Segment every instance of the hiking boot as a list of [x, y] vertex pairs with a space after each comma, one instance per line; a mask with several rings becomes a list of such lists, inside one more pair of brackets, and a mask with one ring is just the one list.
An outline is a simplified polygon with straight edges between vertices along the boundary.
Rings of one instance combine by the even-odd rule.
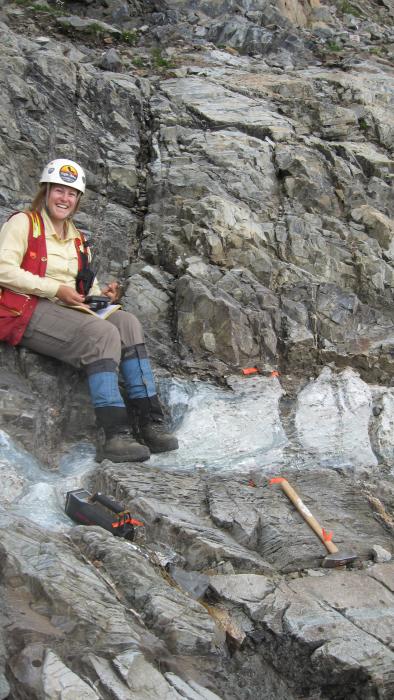
[[158, 453], [172, 451], [178, 449], [178, 440], [174, 435], [165, 429], [164, 424], [164, 414], [156, 394], [155, 396], [138, 399], [128, 399], [126, 403], [134, 433], [138, 441], [142, 442], [149, 448], [152, 453]]
[[144, 444], [148, 447], [152, 453], [158, 453], [176, 450], [179, 447], [177, 438], [172, 434], [164, 430], [163, 427], [156, 423], [152, 423], [140, 426], [139, 435]]
[[150, 452], [147, 446], [141, 444], [136, 441], [131, 433], [128, 429], [124, 429], [113, 434], [107, 436], [102, 428], [98, 437], [96, 453], [96, 462], [102, 462], [105, 458], [115, 463], [124, 462], [142, 462], [148, 460], [150, 456]]

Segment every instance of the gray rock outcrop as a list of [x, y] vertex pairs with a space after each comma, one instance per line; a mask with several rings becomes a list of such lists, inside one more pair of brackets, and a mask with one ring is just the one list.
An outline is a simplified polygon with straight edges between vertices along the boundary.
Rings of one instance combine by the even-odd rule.
[[[83, 374], [46, 357], [0, 345], [0, 700], [134, 699], [245, 700], [253, 698], [388, 700], [394, 696], [393, 599], [394, 468], [393, 305], [394, 215], [393, 182], [394, 7], [392, 1], [246, 0], [117, 0], [1, 2], [0, 219], [30, 202], [40, 170], [50, 158], [67, 154], [85, 166], [89, 185], [76, 223], [90, 238], [100, 281], [119, 278], [124, 289], [123, 305], [142, 319], [161, 394], [180, 441], [180, 451], [137, 465], [93, 462], [94, 419]], [[82, 484], [120, 499], [146, 526], [146, 542], [128, 542], [98, 528], [70, 527], [62, 513], [64, 492]], [[325, 548], [270, 478], [286, 476], [341, 550], [355, 550], [358, 557], [353, 567], [330, 570], [320, 567]], [[79, 453], [78, 470], [64, 477], [61, 466], [66, 452]], [[47, 514], [43, 504], [56, 494]], [[250, 378], [240, 370], [256, 367]]]

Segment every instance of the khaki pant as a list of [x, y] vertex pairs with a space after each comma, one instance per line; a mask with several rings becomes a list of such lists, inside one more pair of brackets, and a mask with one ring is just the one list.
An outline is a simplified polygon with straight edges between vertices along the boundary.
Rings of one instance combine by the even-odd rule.
[[60, 360], [78, 368], [83, 368], [90, 372], [107, 360], [113, 361], [118, 368], [123, 350], [144, 343], [143, 331], [139, 320], [132, 314], [119, 310], [113, 313], [106, 321], [88, 314], [53, 303], [45, 299], [40, 299], [23, 337], [20, 345], [37, 352]]

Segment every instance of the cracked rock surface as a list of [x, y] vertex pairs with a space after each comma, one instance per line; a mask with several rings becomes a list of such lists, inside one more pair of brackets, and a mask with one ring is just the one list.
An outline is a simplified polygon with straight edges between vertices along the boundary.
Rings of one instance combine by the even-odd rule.
[[[156, 456], [143, 465], [94, 463], [95, 424], [83, 374], [21, 348], [0, 347], [0, 700], [173, 700], [248, 700], [261, 697], [278, 700], [388, 700], [394, 696], [393, 599], [394, 468], [393, 303], [394, 208], [393, 187], [394, 5], [390, 0], [277, 0], [162, 0], [0, 1], [0, 153], [0, 220], [29, 203], [41, 168], [51, 158], [67, 154], [85, 167], [89, 184], [76, 223], [89, 236], [100, 281], [121, 280], [124, 306], [142, 320], [161, 396], [180, 443], [179, 452]], [[97, 527], [72, 526], [63, 515], [64, 492], [82, 485], [115, 497], [145, 523], [145, 541], [131, 543]], [[321, 567], [326, 549], [271, 478], [286, 476], [341, 551], [356, 551], [356, 563], [335, 570]], [[74, 455], [77, 466], [71, 474], [61, 466]], [[256, 366], [258, 374], [246, 377], [240, 370]]]

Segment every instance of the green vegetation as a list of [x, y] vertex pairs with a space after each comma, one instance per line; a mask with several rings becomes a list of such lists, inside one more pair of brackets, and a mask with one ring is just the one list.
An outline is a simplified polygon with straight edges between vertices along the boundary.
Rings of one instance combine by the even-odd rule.
[[40, 13], [44, 13], [49, 14], [53, 16], [59, 16], [64, 14], [64, 11], [46, 4], [34, 3], [30, 0], [14, 0], [17, 5], [25, 7], [35, 12]]
[[[87, 39], [99, 40], [108, 35], [107, 33], [101, 25], [97, 22], [92, 22], [84, 27], [78, 28], [78, 35]], [[72, 25], [66, 21], [61, 23], [62, 31], [66, 33], [75, 36], [75, 31]]]
[[111, 39], [108, 35], [108, 31], [98, 22], [92, 22], [83, 27], [80, 27], [77, 34], [72, 24], [69, 24], [67, 20], [61, 22], [61, 27], [63, 32], [70, 35], [74, 36], [79, 35], [84, 38], [85, 41], [91, 40], [91, 41], [100, 43], [104, 38], [104, 42], [109, 38], [109, 43], [112, 43], [112, 36]]
[[85, 32], [88, 34], [93, 36], [97, 38], [101, 36], [106, 33], [102, 26], [98, 23], [97, 22], [93, 22], [87, 26]]
[[138, 41], [138, 34], [136, 31], [130, 30], [128, 31], [123, 31], [121, 35], [122, 41], [132, 46], [135, 46]]
[[362, 131], [366, 131], [368, 130], [368, 126], [367, 122], [364, 117], [360, 117], [358, 120], [359, 127]]
[[[113, 35], [113, 40], [116, 42], [120, 40], [128, 45], [133, 46], [137, 44], [139, 37], [137, 31], [125, 31], [120, 34]], [[108, 31], [97, 22], [93, 22], [87, 26], [84, 33], [85, 33], [98, 39], [102, 37], [108, 35]]]
[[339, 8], [343, 13], [350, 14], [357, 17], [361, 17], [362, 15], [359, 9], [355, 7], [347, 0], [340, 0], [339, 4]]
[[386, 55], [386, 48], [383, 46], [374, 46], [369, 49], [369, 53], [373, 54], [374, 55], [380, 56], [382, 57]]
[[329, 51], [336, 52], [341, 51], [342, 49], [341, 45], [336, 42], [334, 40], [332, 41], [328, 41], [326, 44], [326, 46]]
[[154, 48], [151, 53], [153, 65], [157, 68], [167, 68], [165, 69], [173, 68], [175, 67], [173, 62], [163, 57], [160, 49], [158, 48]]
[[135, 67], [143, 67], [145, 64], [144, 60], [140, 57], [138, 56], [136, 56], [131, 59], [132, 62]]

